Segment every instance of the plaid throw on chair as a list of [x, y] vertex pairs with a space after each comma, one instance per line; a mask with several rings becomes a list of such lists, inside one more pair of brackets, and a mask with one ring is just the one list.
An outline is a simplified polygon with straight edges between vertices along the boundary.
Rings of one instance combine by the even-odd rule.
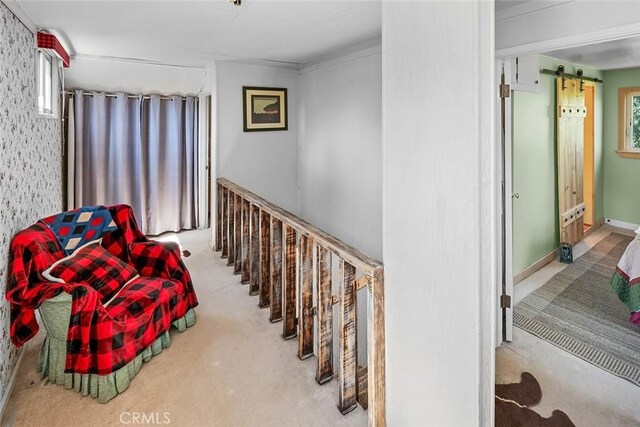
[[37, 333], [38, 329], [34, 311], [42, 302], [64, 291], [73, 296], [67, 341], [65, 372], [72, 373], [106, 375], [124, 366], [150, 345], [171, 326], [172, 321], [183, 317], [189, 309], [196, 307], [198, 303], [189, 274], [181, 259], [179, 247], [175, 244], [159, 243], [148, 240], [139, 230], [130, 207], [125, 205], [117, 205], [108, 208], [118, 229], [102, 235], [102, 246], [123, 261], [135, 267], [142, 277], [131, 282], [122, 289], [106, 308], [102, 303], [99, 293], [89, 286], [81, 283], [59, 283], [46, 281], [42, 276], [42, 272], [55, 262], [65, 256], [64, 251], [50, 229], [43, 222], [39, 222], [17, 234], [11, 244], [11, 271], [6, 298], [11, 302], [11, 338], [16, 346], [22, 346]]

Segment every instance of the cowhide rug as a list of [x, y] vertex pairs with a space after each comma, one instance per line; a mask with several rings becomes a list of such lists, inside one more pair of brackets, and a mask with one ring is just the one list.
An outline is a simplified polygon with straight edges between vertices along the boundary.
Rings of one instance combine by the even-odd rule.
[[495, 402], [496, 406], [495, 423], [496, 427], [536, 426], [545, 427], [576, 427], [565, 412], [558, 410], [554, 410], [550, 418], [545, 418], [530, 408], [540, 403], [542, 396], [542, 391], [540, 385], [533, 375], [527, 372], [522, 372], [520, 383], [504, 384], [497, 384], [495, 389], [496, 393]]

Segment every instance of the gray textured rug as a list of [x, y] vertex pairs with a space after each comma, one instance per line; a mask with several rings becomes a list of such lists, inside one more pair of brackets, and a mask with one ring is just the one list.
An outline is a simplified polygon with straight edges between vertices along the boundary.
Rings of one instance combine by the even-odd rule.
[[629, 311], [625, 304], [620, 302], [610, 286], [610, 281], [619, 260], [632, 237], [615, 233], [611, 233], [585, 254], [557, 274], [541, 287], [523, 299], [514, 307], [514, 325], [539, 337], [613, 374], [640, 385], [640, 328], [629, 322]]

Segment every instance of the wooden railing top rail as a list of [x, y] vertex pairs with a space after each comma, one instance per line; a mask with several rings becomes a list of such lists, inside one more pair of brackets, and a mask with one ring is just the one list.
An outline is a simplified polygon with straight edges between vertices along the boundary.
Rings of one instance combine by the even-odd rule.
[[383, 268], [383, 263], [350, 246], [339, 239], [305, 221], [292, 213], [270, 202], [250, 191], [224, 178], [218, 178], [217, 183], [264, 210], [287, 225], [294, 228], [300, 233], [312, 238], [314, 242], [318, 243], [361, 271], [365, 275], [372, 276], [379, 270]]

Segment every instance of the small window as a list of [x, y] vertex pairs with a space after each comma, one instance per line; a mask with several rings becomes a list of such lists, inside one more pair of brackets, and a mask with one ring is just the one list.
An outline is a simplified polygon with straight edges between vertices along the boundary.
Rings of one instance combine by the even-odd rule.
[[38, 95], [37, 99], [38, 103], [38, 113], [42, 115], [51, 116], [55, 115], [53, 99], [54, 101], [53, 91], [55, 86], [53, 80], [54, 65], [51, 57], [38, 49], [37, 54], [37, 87]]
[[640, 87], [631, 87], [627, 88], [620, 88], [619, 93], [618, 106], [619, 124], [618, 147], [617, 153], [623, 157], [640, 158]]

